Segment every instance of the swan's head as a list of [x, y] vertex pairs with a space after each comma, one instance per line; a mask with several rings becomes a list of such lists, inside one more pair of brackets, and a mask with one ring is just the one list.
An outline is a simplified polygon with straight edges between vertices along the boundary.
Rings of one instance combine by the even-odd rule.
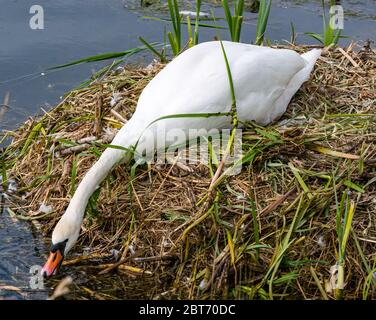
[[55, 228], [52, 234], [52, 244], [50, 249], [50, 253], [49, 257], [42, 270], [42, 274], [45, 278], [57, 273], [65, 257], [70, 250], [76, 242], [79, 236], [81, 223], [78, 223], [73, 220], [69, 219], [70, 217], [64, 215], [58, 223]]

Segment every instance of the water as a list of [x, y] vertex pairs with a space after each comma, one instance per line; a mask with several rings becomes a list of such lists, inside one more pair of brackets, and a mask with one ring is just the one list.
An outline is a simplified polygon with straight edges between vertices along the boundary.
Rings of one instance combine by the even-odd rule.
[[44, 242], [38, 230], [27, 224], [19, 221], [13, 220], [9, 217], [2, 216], [0, 220], [1, 258], [0, 263], [0, 300], [5, 298], [12, 299], [44, 299], [47, 295], [47, 291], [34, 285], [37, 281], [30, 283], [34, 274], [29, 272], [33, 270], [33, 266], [38, 266], [43, 258], [43, 254], [45, 249]]
[[[141, 45], [137, 39], [141, 35], [149, 41], [163, 41], [164, 24], [157, 21], [141, 19], [141, 15], [150, 15], [165, 16], [165, 10], [158, 11], [155, 7], [143, 9], [139, 7], [139, 1], [101, 0], [80, 1], [74, 0], [36, 1], [44, 8], [45, 30], [32, 30], [29, 26], [31, 2], [24, 0], [10, 0], [2, 2], [0, 10], [0, 37], [2, 44], [0, 48], [0, 104], [7, 91], [11, 94], [10, 109], [0, 123], [0, 130], [13, 129], [30, 116], [57, 103], [62, 95], [85, 80], [104, 64], [85, 64], [61, 71], [40, 75], [49, 67], [84, 57], [106, 52], [121, 51]], [[16, 222], [0, 211], [0, 299], [44, 299], [48, 293], [43, 290], [32, 290], [29, 285], [30, 277], [29, 271], [31, 266], [43, 263], [46, 250], [45, 241], [33, 226], [21, 221]], [[306, 1], [302, 0], [290, 1], [275, 0], [272, 9], [266, 37], [275, 40], [291, 39], [290, 24], [292, 20], [298, 34], [298, 43], [317, 43], [303, 33], [308, 31], [322, 32], [321, 1]], [[345, 28], [343, 34], [352, 38], [341, 40], [344, 45], [352, 39], [362, 42], [367, 39], [376, 40], [376, 2], [372, 0], [342, 1], [345, 11]], [[254, 37], [256, 25], [256, 14], [247, 11], [242, 36], [242, 42], [250, 42]], [[200, 34], [200, 40], [211, 40], [216, 33], [213, 29], [203, 29]], [[137, 57], [133, 57], [133, 61], [144, 62], [150, 61], [150, 56], [145, 53]], [[222, 10], [217, 7], [212, 7], [216, 17], [223, 17]], [[201, 10], [209, 13], [211, 7], [205, 4]], [[12, 286], [13, 290], [4, 289], [4, 285]], [[22, 292], [15, 291], [14, 287], [22, 288]], [[228, 39], [225, 31], [221, 37]], [[187, 4], [185, 9], [193, 9]], [[221, 19], [218, 23], [225, 23]]]
[[[47, 68], [73, 60], [105, 52], [119, 51], [140, 46], [139, 35], [150, 41], [163, 41], [164, 24], [157, 21], [141, 19], [142, 15], [156, 15], [155, 10], [148, 9], [142, 10], [138, 4], [139, 0], [130, 1], [112, 0], [103, 1], [97, 0], [84, 1], [62, 0], [53, 1], [41, 0], [37, 3], [44, 7], [45, 19], [45, 30], [32, 30], [29, 26], [30, 1], [22, 0], [11, 0], [2, 5], [0, 11], [0, 38], [2, 42], [0, 49], [0, 101], [6, 92], [10, 90], [11, 96], [10, 104], [12, 108], [0, 124], [2, 128], [11, 129], [31, 115], [56, 103], [63, 94], [86, 79], [103, 64], [87, 64], [40, 76]], [[312, 39], [302, 33], [309, 31], [322, 32], [321, 1], [291, 1], [275, 0], [273, 6], [267, 31], [267, 37], [273, 40], [291, 39], [290, 22], [294, 23], [300, 43], [317, 43]], [[376, 25], [376, 4], [374, 0], [343, 1], [346, 17], [344, 34], [356, 40], [376, 39], [375, 31]], [[256, 23], [256, 14], [247, 12], [241, 40], [248, 43], [254, 38]], [[201, 40], [210, 40], [217, 33], [211, 29], [201, 29]], [[214, 7], [214, 12], [217, 17], [223, 17], [222, 8]], [[209, 6], [204, 5], [202, 11], [210, 12]], [[223, 38], [227, 38], [227, 32], [223, 32]], [[349, 42], [349, 38], [342, 41]]]

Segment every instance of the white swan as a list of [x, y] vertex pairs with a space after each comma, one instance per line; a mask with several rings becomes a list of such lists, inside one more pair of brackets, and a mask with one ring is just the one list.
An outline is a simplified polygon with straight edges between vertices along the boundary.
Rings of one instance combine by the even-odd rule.
[[[232, 100], [224, 56], [219, 40], [200, 44], [182, 53], [166, 66], [145, 88], [139, 98], [136, 111], [131, 119], [125, 124], [112, 141], [112, 145], [129, 148], [137, 143], [137, 151], [153, 148], [156, 138], [144, 137], [144, 130], [155, 120], [167, 115], [201, 113], [224, 113], [230, 111]], [[284, 113], [292, 97], [304, 82], [308, 79], [317, 59], [321, 55], [321, 50], [315, 49], [301, 55], [291, 50], [270, 48], [224, 41], [223, 43], [233, 79], [236, 98], [238, 120], [244, 122], [252, 120], [262, 125], [267, 125]], [[52, 233], [52, 244], [50, 256], [42, 271], [45, 276], [50, 276], [59, 268], [64, 257], [73, 246], [78, 238], [88, 200], [97, 187], [115, 165], [122, 160], [127, 161], [131, 158], [123, 149], [107, 148], [99, 159], [88, 172], [79, 185], [65, 212]], [[184, 118], [164, 119], [155, 123], [149, 128], [157, 135], [159, 125], [164, 125], [166, 131], [177, 128], [187, 132], [190, 128], [205, 129], [231, 127], [231, 117], [226, 116], [203, 118]]]

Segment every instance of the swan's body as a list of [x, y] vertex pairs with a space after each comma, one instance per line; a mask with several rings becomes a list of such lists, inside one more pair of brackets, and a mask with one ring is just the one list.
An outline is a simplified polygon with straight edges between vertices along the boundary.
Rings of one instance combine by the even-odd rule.
[[[232, 100], [225, 60], [219, 41], [213, 41], [200, 44], [182, 53], [164, 68], [145, 88], [139, 98], [136, 110], [132, 118], [125, 124], [112, 141], [113, 145], [129, 148], [137, 143], [137, 151], [141, 152], [146, 149], [153, 148], [155, 142], [153, 138], [142, 137], [146, 128], [157, 136], [158, 126], [163, 125], [166, 132], [177, 128], [186, 132], [190, 129], [219, 129], [231, 126], [231, 117], [226, 116], [205, 118], [178, 118], [161, 120], [148, 127], [153, 121], [164, 116], [179, 114], [208, 113], [224, 113], [230, 111]], [[240, 123], [252, 120], [262, 125], [266, 125], [281, 116], [285, 111], [292, 97], [309, 76], [321, 51], [316, 49], [302, 55], [291, 50], [270, 48], [231, 42], [223, 42], [233, 80], [237, 105], [237, 113]], [[60, 251], [62, 257], [69, 251], [77, 240], [88, 200], [97, 187], [115, 165], [122, 160], [129, 160], [125, 151], [108, 147], [82, 180], [67, 209], [52, 234], [53, 252]], [[57, 267], [51, 268], [51, 257], [43, 270], [49, 276]], [[175, 144], [184, 142], [174, 140]]]

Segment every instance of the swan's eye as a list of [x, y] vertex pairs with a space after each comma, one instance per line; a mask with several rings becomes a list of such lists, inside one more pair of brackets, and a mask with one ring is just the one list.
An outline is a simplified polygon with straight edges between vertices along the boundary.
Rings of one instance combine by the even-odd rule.
[[53, 243], [50, 249], [50, 252], [53, 253], [58, 252], [56, 251], [61, 251], [59, 252], [64, 253], [66, 244], [68, 241], [68, 239], [64, 240], [64, 241], [54, 244]]

